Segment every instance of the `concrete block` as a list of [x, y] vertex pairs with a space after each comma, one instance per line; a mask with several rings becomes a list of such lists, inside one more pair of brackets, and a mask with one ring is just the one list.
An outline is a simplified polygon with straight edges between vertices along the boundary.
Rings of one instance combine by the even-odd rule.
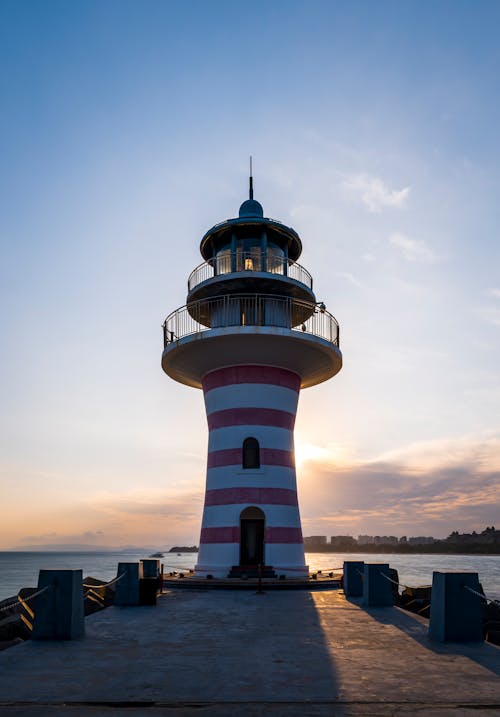
[[85, 631], [84, 618], [83, 576], [81, 570], [39, 570], [38, 589], [49, 588], [35, 599], [34, 608], [35, 613], [32, 636], [34, 640], [52, 639], [57, 640], [70, 640], [83, 636]]
[[143, 577], [142, 564], [138, 562], [120, 562], [118, 565], [117, 576], [124, 575], [116, 584], [116, 589], [115, 593], [114, 604], [118, 606], [134, 606], [140, 604], [140, 581]]
[[343, 586], [346, 597], [359, 597], [363, 595], [363, 583], [364, 561], [344, 561], [343, 566]]
[[393, 606], [393, 601], [392, 583], [387, 578], [391, 578], [389, 564], [381, 563], [365, 563], [364, 570], [363, 593], [362, 604], [366, 606], [378, 607]]
[[139, 582], [140, 605], [157, 605], [157, 599], [159, 583], [159, 578], [143, 578]]
[[143, 578], [158, 578], [160, 574], [160, 559], [148, 558], [150, 559], [141, 559], [140, 563], [141, 562], [143, 570]]
[[465, 586], [479, 592], [480, 588], [478, 574], [473, 572], [435, 571], [433, 575], [430, 612], [429, 635], [431, 639], [442, 642], [448, 642], [483, 641], [482, 621], [482, 599], [468, 591]]

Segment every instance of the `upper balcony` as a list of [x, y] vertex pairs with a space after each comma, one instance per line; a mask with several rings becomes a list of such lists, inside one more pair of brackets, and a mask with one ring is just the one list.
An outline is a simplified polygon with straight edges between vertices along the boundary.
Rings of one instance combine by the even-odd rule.
[[322, 303], [305, 302], [286, 296], [250, 294], [226, 295], [195, 301], [174, 311], [164, 322], [164, 349], [161, 363], [166, 373], [176, 380], [194, 387], [201, 387], [203, 375], [223, 365], [273, 365], [293, 371], [301, 377], [301, 386], [306, 387], [318, 384], [336, 374], [342, 366], [342, 355], [339, 348], [339, 325]]
[[247, 251], [222, 251], [215, 257], [197, 266], [191, 273], [188, 279], [188, 298], [190, 302], [224, 293], [255, 291], [259, 293], [269, 293], [288, 294], [295, 298], [308, 301], [314, 300], [312, 276], [303, 266], [271, 251], [262, 251], [259, 246]]
[[164, 322], [164, 347], [190, 335], [199, 333], [208, 329], [242, 327], [273, 327], [308, 333], [339, 347], [339, 325], [335, 318], [326, 309], [324, 303], [314, 304], [280, 296], [252, 295], [235, 295], [233, 296], [221, 296], [205, 300], [201, 300], [182, 307], [171, 313]]

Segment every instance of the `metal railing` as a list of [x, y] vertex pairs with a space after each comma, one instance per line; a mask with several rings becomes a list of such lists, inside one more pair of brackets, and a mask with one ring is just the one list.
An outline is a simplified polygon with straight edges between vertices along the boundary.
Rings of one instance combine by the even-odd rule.
[[323, 303], [317, 304], [286, 297], [255, 294], [257, 295], [227, 295], [196, 301], [179, 308], [168, 316], [163, 325], [165, 346], [186, 336], [211, 329], [232, 327], [253, 326], [278, 327], [306, 333], [322, 338], [339, 347], [339, 326], [335, 318], [326, 309]]
[[229, 250], [220, 253], [214, 258], [197, 266], [191, 273], [188, 279], [188, 292], [192, 291], [198, 285], [216, 276], [245, 272], [263, 272], [287, 277], [303, 284], [312, 290], [313, 280], [309, 272], [302, 266], [283, 257], [274, 255], [271, 251], [262, 252], [260, 248], [256, 248], [246, 252], [237, 250], [233, 253]]

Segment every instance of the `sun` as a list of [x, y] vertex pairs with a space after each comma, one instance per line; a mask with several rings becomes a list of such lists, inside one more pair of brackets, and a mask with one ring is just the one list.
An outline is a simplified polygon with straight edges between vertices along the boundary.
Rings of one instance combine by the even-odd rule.
[[295, 449], [295, 458], [296, 466], [300, 467], [305, 463], [310, 461], [319, 462], [331, 462], [335, 457], [336, 451], [329, 447], [328, 448], [308, 443], [299, 443]]

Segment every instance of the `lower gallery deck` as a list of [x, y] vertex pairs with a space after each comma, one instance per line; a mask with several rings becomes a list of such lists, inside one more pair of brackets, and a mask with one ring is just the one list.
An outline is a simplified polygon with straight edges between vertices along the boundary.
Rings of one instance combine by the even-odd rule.
[[87, 715], [121, 716], [166, 715], [303, 715], [339, 716], [352, 715], [422, 715], [435, 717], [498, 715], [500, 702], [500, 649], [487, 643], [445, 645], [428, 641], [426, 621], [396, 608], [362, 608], [357, 600], [348, 601], [340, 590], [268, 592], [257, 596], [254, 591], [231, 591], [171, 590], [160, 597], [156, 607], [109, 608], [86, 618], [86, 637], [72, 642], [27, 642], [0, 653], [0, 710], [2, 717], [70, 715], [76, 717]]

